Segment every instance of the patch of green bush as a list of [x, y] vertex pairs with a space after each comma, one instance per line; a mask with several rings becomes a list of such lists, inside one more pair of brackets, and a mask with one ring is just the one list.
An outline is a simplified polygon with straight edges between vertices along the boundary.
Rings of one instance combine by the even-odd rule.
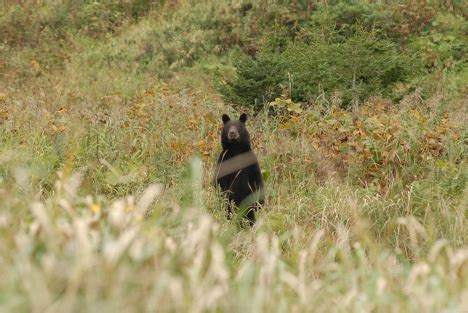
[[253, 54], [242, 49], [245, 54], [237, 56], [233, 61], [234, 75], [225, 74], [218, 82], [219, 89], [226, 99], [234, 104], [261, 109], [265, 103], [282, 96], [307, 105], [314, 102], [320, 97], [338, 96], [345, 107], [356, 101], [361, 101], [373, 96], [378, 96], [398, 100], [418, 88], [423, 97], [428, 97], [441, 87], [434, 88], [440, 74], [460, 72], [466, 63], [466, 20], [457, 8], [445, 4], [429, 3], [422, 1], [406, 1], [385, 5], [360, 1], [351, 3], [342, 1], [331, 1], [328, 5], [318, 4], [311, 9], [307, 18], [291, 9], [286, 13], [287, 18], [275, 18], [275, 28], [264, 29], [268, 34]]
[[[320, 96], [330, 96], [338, 92], [345, 106], [355, 101], [363, 100], [371, 96], [380, 95], [386, 97], [391, 97], [393, 84], [405, 81], [415, 74], [418, 67], [412, 58], [399, 51], [398, 46], [392, 41], [378, 38], [372, 33], [362, 29], [344, 40], [316, 34], [304, 36], [308, 40], [290, 40], [286, 47], [283, 51], [271, 49], [271, 45], [263, 49], [254, 57], [243, 56], [238, 58], [235, 62], [236, 73], [232, 79], [226, 81], [220, 88], [223, 94], [231, 101], [238, 104], [253, 107], [258, 110], [265, 101], [270, 101], [281, 95], [291, 98], [294, 102], [312, 103]], [[342, 36], [337, 32], [329, 29], [327, 31], [336, 37]]]
[[463, 68], [466, 63], [467, 47], [468, 42], [466, 36], [468, 29], [468, 24], [466, 19], [461, 16], [444, 13], [440, 13], [436, 15], [431, 23], [431, 28], [423, 32], [420, 36], [413, 38], [409, 44], [409, 48], [414, 51], [417, 56], [422, 59], [426, 67], [430, 71], [439, 68], [452, 69], [459, 70]]

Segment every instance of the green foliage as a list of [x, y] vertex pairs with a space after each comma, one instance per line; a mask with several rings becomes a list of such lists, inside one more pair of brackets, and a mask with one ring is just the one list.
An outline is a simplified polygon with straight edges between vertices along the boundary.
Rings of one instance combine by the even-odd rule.
[[[258, 53], [256, 57], [250, 58], [246, 56], [239, 58], [235, 64], [236, 68], [236, 76], [231, 80], [226, 82], [222, 91], [229, 100], [242, 105], [251, 106], [258, 110], [263, 106], [264, 101], [270, 101], [281, 95], [290, 96], [295, 102], [312, 103], [320, 96], [329, 97], [337, 92], [341, 96], [344, 105], [348, 105], [352, 102], [363, 100], [372, 95], [391, 96], [394, 83], [406, 81], [409, 76], [418, 73], [411, 58], [399, 52], [398, 47], [390, 41], [376, 38], [373, 34], [364, 31], [360, 31], [354, 35], [341, 42], [336, 37], [328, 38], [324, 41], [302, 42], [290, 42], [284, 51], [278, 52], [267, 49]], [[340, 36], [335, 31], [334, 36]]]
[[314, 103], [318, 98], [329, 97], [340, 97], [344, 106], [377, 95], [397, 100], [419, 88], [423, 88], [424, 96], [429, 96], [434, 81], [433, 72], [442, 69], [459, 71], [466, 62], [466, 19], [455, 13], [436, 13], [444, 9], [443, 5], [429, 4], [423, 1], [397, 3], [389, 5], [375, 4], [363, 1], [352, 4], [339, 1], [328, 5], [318, 4], [308, 18], [289, 12], [295, 17], [292, 32], [289, 22], [276, 23], [264, 44], [258, 48], [256, 54], [239, 56], [234, 59], [235, 73], [218, 80], [219, 89], [229, 101], [258, 110], [262, 108], [265, 102], [271, 101], [280, 95], [305, 104]]
[[221, 89], [226, 97], [233, 102], [245, 105], [252, 105], [258, 109], [262, 108], [264, 103], [279, 96], [281, 92], [280, 84], [285, 81], [285, 69], [283, 64], [281, 64], [279, 56], [268, 52], [259, 52], [254, 60], [245, 55], [239, 56], [235, 63], [237, 71], [234, 79], [221, 86]]
[[435, 17], [431, 24], [431, 29], [424, 32], [420, 36], [413, 38], [410, 44], [411, 49], [414, 50], [418, 57], [424, 61], [426, 67], [431, 71], [440, 68], [450, 69], [458, 71], [466, 65], [467, 48], [468, 42], [466, 38], [466, 33], [468, 29], [468, 24], [465, 18], [461, 16], [455, 16], [450, 14], [438, 13]]
[[382, 38], [390, 39], [398, 43], [404, 43], [411, 36], [420, 33], [432, 19], [437, 8], [425, 1], [402, 1], [385, 4], [374, 3], [370, 3], [366, 1], [358, 1], [355, 3], [351, 3], [343, 1], [339, 1], [331, 6], [322, 6], [318, 8], [319, 13], [311, 17], [312, 22], [321, 20], [325, 18], [333, 24], [335, 29], [344, 37], [348, 37], [361, 28], [375, 32]]

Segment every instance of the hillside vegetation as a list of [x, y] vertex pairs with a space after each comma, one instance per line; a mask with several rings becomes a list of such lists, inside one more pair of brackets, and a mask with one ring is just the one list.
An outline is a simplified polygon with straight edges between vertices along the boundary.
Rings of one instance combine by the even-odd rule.
[[[390, 1], [232, 0], [24, 1], [3, 0], [0, 13], [0, 312], [466, 312], [468, 308], [468, 174], [467, 37], [468, 29], [466, 4], [457, 0], [435, 1], [412, 0]], [[265, 178], [267, 200], [253, 228], [226, 220], [221, 198], [212, 183], [212, 170], [220, 149], [219, 134], [223, 112], [237, 117], [241, 111], [249, 113], [248, 128]]]

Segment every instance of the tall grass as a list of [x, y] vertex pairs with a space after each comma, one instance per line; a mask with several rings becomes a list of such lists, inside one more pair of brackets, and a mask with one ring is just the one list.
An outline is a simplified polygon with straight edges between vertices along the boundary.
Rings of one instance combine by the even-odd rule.
[[[6, 311], [85, 311], [102, 310], [151, 311], [156, 309], [174, 311], [365, 311], [464, 311], [467, 277], [465, 168], [455, 163], [464, 161], [463, 144], [449, 136], [460, 128], [447, 120], [448, 141], [440, 139], [445, 151], [427, 150], [424, 139], [427, 129], [416, 125], [403, 128], [395, 140], [410, 137], [407, 150], [400, 151], [399, 160], [378, 163], [378, 151], [342, 150], [347, 143], [334, 136], [336, 123], [343, 127], [342, 134], [353, 133], [358, 124], [347, 124], [350, 112], [332, 110], [321, 117], [323, 125], [319, 125], [313, 110], [281, 119], [260, 115], [248, 122], [266, 179], [268, 201], [254, 229], [241, 229], [225, 220], [222, 203], [209, 182], [211, 169], [217, 152], [219, 117], [223, 106], [206, 103], [207, 94], [185, 89], [165, 91], [165, 86], [153, 93], [147, 92], [126, 111], [111, 111], [105, 121], [81, 120], [73, 113], [46, 121], [17, 110], [8, 121], [29, 120], [32, 126], [12, 129], [7, 122], [2, 128], [1, 242], [2, 268], [8, 269], [1, 279], [1, 307]], [[399, 120], [403, 126], [410, 113], [403, 111], [373, 111], [363, 106], [360, 113], [363, 125], [374, 126], [381, 120]], [[366, 176], [376, 170], [380, 173], [406, 171], [419, 176]], [[196, 160], [188, 168], [187, 163], [193, 153], [200, 154], [205, 162], [202, 168]], [[434, 132], [440, 123], [427, 122], [428, 128]], [[51, 122], [65, 124], [64, 129], [52, 127]], [[381, 137], [376, 136], [370, 145], [379, 145]], [[417, 111], [426, 119], [430, 120], [428, 113]], [[316, 148], [313, 141], [319, 138], [321, 144]]]
[[[253, 230], [236, 230], [221, 219], [218, 223], [204, 208], [188, 206], [165, 206], [163, 186], [156, 184], [150, 186], [140, 194], [111, 201], [90, 196], [80, 196], [79, 188], [83, 177], [78, 173], [67, 175], [61, 171], [49, 197], [29, 203], [21, 221], [17, 220], [17, 211], [1, 209], [1, 267], [7, 269], [1, 277], [1, 309], [6, 312], [116, 311], [142, 312], [151, 311], [226, 311], [230, 312], [289, 311], [359, 312], [366, 311], [398, 312], [405, 311], [461, 311], [465, 310], [468, 252], [464, 247], [457, 248], [444, 239], [435, 240], [426, 251], [421, 244], [429, 231], [413, 217], [403, 217], [397, 220], [415, 258], [410, 262], [385, 246], [371, 235], [365, 220], [358, 216], [359, 209], [355, 193], [344, 188], [335, 190], [335, 198], [325, 197], [332, 207], [323, 206], [319, 226], [297, 224], [282, 232], [268, 230], [274, 215], [294, 216], [300, 207], [286, 214], [274, 204], [261, 218], [259, 224]], [[201, 172], [195, 161], [192, 166], [194, 192], [198, 193]], [[13, 190], [1, 189], [5, 199], [14, 196]], [[14, 188], [29, 188], [19, 178]], [[349, 221], [340, 220], [339, 215], [349, 217]], [[205, 205], [213, 201], [209, 196]]]

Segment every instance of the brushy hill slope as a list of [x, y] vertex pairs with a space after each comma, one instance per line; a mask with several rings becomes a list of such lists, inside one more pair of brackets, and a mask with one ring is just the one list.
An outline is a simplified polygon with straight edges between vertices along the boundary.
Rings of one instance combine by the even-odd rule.
[[[384, 5], [362, 0], [351, 5], [340, 1], [131, 1], [65, 1], [54, 3], [3, 1], [0, 15], [0, 312], [145, 311], [300, 312], [462, 312], [468, 310], [467, 139], [466, 10], [460, 1], [403, 1]], [[267, 203], [254, 228], [244, 228], [225, 220], [222, 204], [211, 182], [211, 171], [220, 147], [218, 136], [221, 113], [250, 112], [249, 126], [266, 183]]]

